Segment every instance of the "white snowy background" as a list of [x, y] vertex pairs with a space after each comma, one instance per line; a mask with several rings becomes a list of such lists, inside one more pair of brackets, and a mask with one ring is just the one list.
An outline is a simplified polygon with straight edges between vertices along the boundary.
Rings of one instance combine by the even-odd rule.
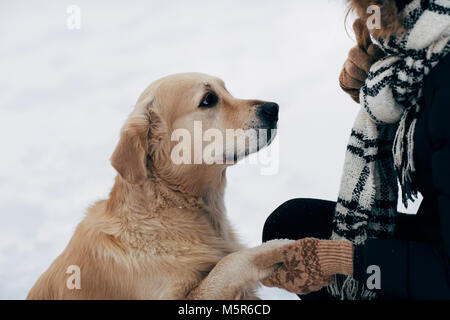
[[[242, 164], [229, 169], [226, 202], [230, 218], [246, 244], [252, 246], [260, 244], [264, 220], [279, 205], [290, 198], [309, 197], [334, 200], [337, 196], [347, 137], [358, 108], [338, 87], [338, 76], [348, 50], [355, 44], [344, 30], [345, 4], [343, 0], [323, 0], [307, 1], [291, 0], [271, 1], [255, 0], [199, 1], [160, 0], [151, 1], [0, 1], [0, 299], [23, 299], [38, 277], [64, 248], [88, 206], [97, 200], [106, 197], [113, 183], [115, 172], [108, 161], [118, 139], [119, 130], [140, 93], [153, 80], [172, 73], [196, 71], [212, 74], [224, 79], [231, 93], [239, 98], [256, 98], [280, 103], [279, 168], [277, 175], [261, 176], [261, 166]], [[81, 30], [68, 30], [66, 8], [72, 4], [81, 7]], [[295, 295], [276, 289], [263, 288], [260, 295], [267, 299], [298, 299]]]

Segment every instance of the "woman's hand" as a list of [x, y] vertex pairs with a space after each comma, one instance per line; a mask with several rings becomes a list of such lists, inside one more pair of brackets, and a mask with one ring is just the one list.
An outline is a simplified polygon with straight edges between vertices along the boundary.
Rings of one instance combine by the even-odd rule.
[[275, 260], [280, 260], [284, 263], [277, 271], [261, 282], [268, 287], [278, 287], [297, 294], [305, 294], [316, 291], [332, 283], [336, 274], [353, 275], [353, 246], [351, 242], [343, 240], [320, 240], [312, 238], [306, 238], [284, 246], [277, 253], [278, 257], [270, 257]]
[[369, 31], [365, 23], [360, 19], [358, 19], [354, 22], [353, 27], [356, 37], [357, 45], [350, 50], [348, 58], [345, 62], [339, 78], [340, 85], [343, 90], [350, 95], [353, 100], [359, 103], [359, 95], [360, 89], [363, 85], [366, 79], [371, 66], [375, 62], [385, 56], [385, 53], [376, 45], [372, 43]]

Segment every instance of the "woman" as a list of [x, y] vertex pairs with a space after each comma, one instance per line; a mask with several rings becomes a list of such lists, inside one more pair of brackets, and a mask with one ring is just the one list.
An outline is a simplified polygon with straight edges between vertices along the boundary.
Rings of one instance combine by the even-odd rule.
[[[350, 4], [360, 17], [353, 25], [359, 45], [351, 50], [340, 77], [340, 85], [353, 99], [361, 104], [361, 110], [354, 124], [347, 151], [339, 198], [336, 203], [322, 200], [296, 199], [284, 203], [269, 216], [263, 229], [263, 241], [282, 238], [300, 239], [285, 249], [282, 254], [284, 265], [263, 283], [269, 286], [276, 286], [299, 294], [302, 299], [450, 299], [450, 80], [450, 41], [450, 0], [409, 0], [355, 1]], [[401, 185], [404, 204], [419, 192], [423, 195], [423, 201], [416, 216], [397, 213], [397, 184]], [[367, 19], [373, 19], [369, 5], [378, 5], [381, 10], [381, 28], [367, 30]], [[372, 43], [369, 33], [379, 42], [379, 47]], [[376, 25], [376, 21], [371, 20], [371, 25]]]

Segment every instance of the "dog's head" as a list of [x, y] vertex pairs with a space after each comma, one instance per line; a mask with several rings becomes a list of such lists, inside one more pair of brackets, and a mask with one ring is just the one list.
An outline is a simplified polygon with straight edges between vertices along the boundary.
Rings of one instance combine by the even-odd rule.
[[[111, 158], [111, 163], [123, 179], [132, 184], [140, 184], [153, 174], [169, 176], [179, 175], [194, 168], [198, 171], [199, 167], [223, 168], [269, 144], [273, 140], [278, 118], [278, 104], [256, 100], [245, 100], [234, 98], [227, 90], [223, 81], [214, 77], [197, 73], [187, 73], [165, 77], [153, 83], [144, 91], [122, 129], [119, 142]], [[241, 144], [243, 137], [245, 142]]]

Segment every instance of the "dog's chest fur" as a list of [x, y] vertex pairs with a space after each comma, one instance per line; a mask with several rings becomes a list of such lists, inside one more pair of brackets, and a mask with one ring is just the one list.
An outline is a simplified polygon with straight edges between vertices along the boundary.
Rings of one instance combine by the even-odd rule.
[[[98, 202], [88, 210], [86, 217], [78, 226], [70, 242], [64, 251], [41, 277], [29, 294], [29, 299], [184, 299], [209, 273], [221, 259], [231, 253], [242, 249], [225, 215], [223, 203], [223, 192], [205, 196], [200, 202], [186, 201], [184, 197], [158, 193], [152, 191], [138, 192], [119, 186], [114, 187], [109, 199]], [[69, 290], [66, 286], [66, 268], [71, 265], [80, 266], [82, 290]]]
[[171, 299], [184, 298], [214, 267], [225, 256], [242, 248], [225, 216], [223, 211], [213, 211], [217, 208], [196, 208], [173, 207], [161, 210], [153, 214], [121, 216], [119, 220], [109, 221], [108, 224], [120, 234], [121, 247], [126, 248], [126, 257], [121, 257], [126, 264], [133, 269], [134, 278], [128, 280], [135, 282], [133, 295], [140, 299]]

